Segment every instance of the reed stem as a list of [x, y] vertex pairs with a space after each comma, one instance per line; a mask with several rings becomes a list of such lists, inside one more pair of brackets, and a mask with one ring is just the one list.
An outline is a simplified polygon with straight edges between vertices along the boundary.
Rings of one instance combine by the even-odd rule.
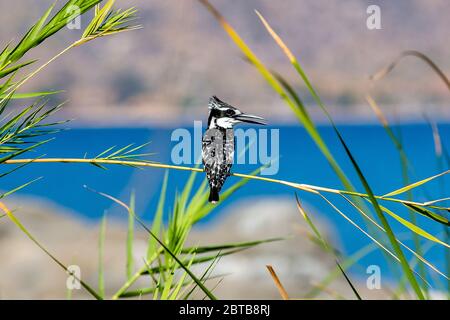
[[[152, 162], [124, 160], [100, 159], [90, 158], [92, 159], [80, 158], [39, 158], [37, 159], [12, 159], [4, 161], [3, 164], [14, 164], [37, 163], [72, 163], [97, 164], [107, 164], [132, 166], [147, 167], [167, 169], [199, 172], [203, 172], [204, 170], [200, 168], [165, 164]], [[360, 197], [363, 198], [368, 198], [368, 195], [363, 193], [336, 189], [317, 186], [264, 177], [260, 176], [238, 173], [231, 173], [232, 176], [239, 177], [245, 179], [257, 180], [284, 185], [297, 189], [311, 193], [318, 194], [321, 192], [336, 194], [342, 194]], [[430, 206], [428, 201], [424, 203], [394, 198], [381, 196], [375, 196], [376, 199], [387, 201], [420, 206], [428, 206], [432, 208], [444, 209], [434, 206]]]

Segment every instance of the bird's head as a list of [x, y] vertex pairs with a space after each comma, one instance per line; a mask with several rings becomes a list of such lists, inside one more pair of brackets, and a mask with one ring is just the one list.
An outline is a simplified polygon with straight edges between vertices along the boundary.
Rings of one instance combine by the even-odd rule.
[[262, 118], [258, 116], [243, 113], [238, 109], [222, 101], [218, 98], [216, 96], [212, 96], [209, 101], [209, 107], [210, 111], [208, 121], [208, 127], [218, 127], [226, 129], [231, 129], [235, 125], [242, 122], [247, 123], [266, 125], [266, 121]]

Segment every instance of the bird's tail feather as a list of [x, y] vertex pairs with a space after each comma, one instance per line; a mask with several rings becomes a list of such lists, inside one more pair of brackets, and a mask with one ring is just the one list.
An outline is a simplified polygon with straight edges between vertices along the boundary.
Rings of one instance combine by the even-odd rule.
[[217, 203], [219, 200], [219, 193], [217, 188], [210, 188], [209, 201], [209, 202], [213, 203]]

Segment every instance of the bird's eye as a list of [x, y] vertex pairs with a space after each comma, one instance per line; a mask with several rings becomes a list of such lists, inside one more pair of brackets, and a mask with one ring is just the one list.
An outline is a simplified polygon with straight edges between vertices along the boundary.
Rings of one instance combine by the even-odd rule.
[[234, 112], [231, 110], [227, 110], [226, 115], [231, 117], [232, 116], [234, 115]]

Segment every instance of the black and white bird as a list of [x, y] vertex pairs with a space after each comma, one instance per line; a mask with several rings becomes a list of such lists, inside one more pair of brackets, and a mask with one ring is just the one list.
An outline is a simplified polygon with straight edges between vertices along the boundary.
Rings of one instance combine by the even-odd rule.
[[209, 101], [209, 108], [208, 127], [202, 139], [202, 158], [210, 188], [209, 202], [215, 203], [219, 201], [219, 193], [225, 181], [230, 174], [230, 171], [233, 161], [235, 147], [234, 138], [233, 126], [241, 122], [266, 125], [266, 121], [262, 118], [254, 115], [245, 114], [236, 108], [222, 101], [214, 95]]

